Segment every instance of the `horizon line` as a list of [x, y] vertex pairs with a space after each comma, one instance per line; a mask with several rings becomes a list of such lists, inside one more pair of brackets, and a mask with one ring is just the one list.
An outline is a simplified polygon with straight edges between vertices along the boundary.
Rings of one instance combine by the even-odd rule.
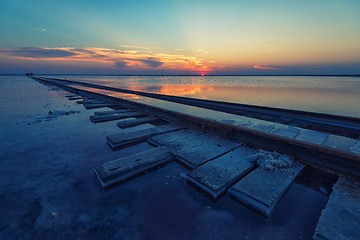
[[[75, 75], [96, 76], [197, 76], [201, 77], [212, 76], [327, 76], [331, 77], [332, 76], [337, 77], [335, 76], [350, 77], [360, 77], [360, 73], [358, 74], [211, 74], [207, 75], [195, 74], [100, 74], [102, 73], [98, 74], [76, 73], [41, 73], [37, 74], [33, 73], [38, 76], [43, 75]], [[1, 76], [12, 75], [24, 75], [27, 73], [0, 73]]]

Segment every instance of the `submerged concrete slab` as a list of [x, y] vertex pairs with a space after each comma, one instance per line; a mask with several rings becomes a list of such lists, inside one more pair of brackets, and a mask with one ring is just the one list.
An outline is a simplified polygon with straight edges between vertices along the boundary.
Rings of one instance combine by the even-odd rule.
[[215, 200], [225, 193], [229, 187], [240, 179], [255, 167], [255, 162], [248, 157], [254, 152], [254, 150], [244, 146], [242, 146], [220, 157], [208, 162], [201, 166], [193, 170], [187, 174], [187, 179], [202, 189]]
[[95, 123], [110, 121], [122, 119], [126, 118], [141, 117], [147, 116], [147, 114], [139, 112], [131, 111], [129, 112], [122, 112], [110, 114], [102, 115], [96, 115], [90, 116], [90, 120]]
[[148, 143], [154, 146], [160, 146], [168, 144], [180, 139], [187, 138], [188, 138], [204, 133], [202, 132], [197, 130], [189, 129], [179, 130], [181, 131], [172, 132], [168, 133], [152, 137], [148, 139]]
[[153, 136], [179, 130], [183, 128], [182, 126], [175, 124], [168, 124], [170, 125], [165, 125], [153, 128], [146, 129], [138, 131], [127, 133], [123, 133], [111, 135], [107, 136], [107, 141], [110, 147], [114, 150], [130, 146], [141, 142]]
[[104, 111], [94, 112], [94, 115], [100, 116], [105, 115], [109, 115], [121, 113], [131, 112], [135, 112], [135, 110], [129, 109], [118, 109], [120, 110], [116, 110]]
[[116, 106], [116, 105], [108, 103], [103, 103], [85, 104], [84, 102], [84, 107], [87, 109], [93, 109], [97, 108], [110, 107]]
[[126, 157], [105, 163], [102, 165], [93, 169], [103, 187], [107, 187], [114, 184], [124, 181], [134, 176], [142, 173], [146, 171], [167, 163], [174, 159], [173, 155], [163, 148], [159, 147], [150, 150]]
[[343, 239], [356, 240], [360, 239], [360, 182], [350, 178], [340, 176], [337, 183], [334, 185], [332, 193], [326, 207], [322, 212], [318, 225], [315, 231], [314, 239], [319, 240], [332, 240]]
[[353, 147], [351, 147], [351, 150], [353, 153], [360, 154], [360, 140], [357, 140], [357, 141]]
[[86, 99], [86, 97], [83, 101], [83, 104], [87, 105], [88, 104], [100, 104], [105, 103], [104, 101], [96, 99]]
[[136, 119], [125, 121], [119, 122], [117, 123], [118, 127], [122, 128], [127, 128], [143, 124], [148, 123], [154, 122], [159, 120], [161, 120], [155, 117], [149, 116], [145, 117], [141, 116], [138, 117], [141, 117]]
[[229, 189], [229, 194], [237, 200], [254, 209], [267, 217], [271, 215], [274, 207], [281, 197], [286, 191], [290, 186], [300, 172], [304, 167], [302, 164], [296, 163], [294, 166], [288, 169], [281, 172], [276, 170], [268, 170], [262, 167], [256, 169], [241, 180]]
[[196, 135], [192, 137], [179, 139], [171, 143], [165, 145], [171, 152], [175, 154], [177, 160], [188, 167], [192, 169], [200, 166], [207, 162], [220, 156], [242, 145], [241, 143], [232, 141], [209, 133], [203, 133], [205, 134]]
[[329, 136], [331, 134], [327, 133], [310, 130], [308, 130], [299, 134], [296, 138], [298, 140], [305, 141], [303, 142], [308, 142], [321, 145], [324, 143]]
[[72, 101], [75, 100], [81, 100], [85, 98], [81, 96], [74, 96], [72, 97], [68, 97], [68, 100]]
[[83, 97], [77, 94], [68, 94], [64, 96], [68, 98], [75, 97]]
[[290, 126], [287, 126], [280, 128], [273, 131], [270, 133], [273, 134], [278, 135], [290, 138], [294, 138], [299, 134], [301, 130], [298, 128]]
[[354, 139], [336, 135], [332, 135], [332, 133], [328, 138], [323, 145], [338, 149], [348, 151], [350, 151], [351, 148], [355, 146], [356, 142], [356, 140]]

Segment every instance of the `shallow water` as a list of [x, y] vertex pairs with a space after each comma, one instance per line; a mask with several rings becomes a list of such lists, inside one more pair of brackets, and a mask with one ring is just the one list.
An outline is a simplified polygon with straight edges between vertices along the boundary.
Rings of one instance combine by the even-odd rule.
[[95, 76], [62, 75], [58, 76], [48, 76], [51, 77], [66, 78], [75, 80], [128, 89], [155, 93], [231, 102], [265, 106], [308, 111], [325, 113], [357, 117], [360, 117], [360, 77], [327, 77], [295, 76], [291, 77], [285, 76], [276, 77], [264, 76], [165, 76]]
[[[181, 177], [187, 170], [175, 163], [123, 183], [109, 190], [103, 190], [95, 177], [92, 168], [105, 162], [152, 148], [148, 144], [144, 143], [123, 150], [112, 152], [106, 143], [106, 136], [124, 131], [116, 126], [116, 121], [94, 124], [90, 122], [89, 117], [95, 110], [85, 110], [82, 106], [65, 98], [66, 93], [53, 87], [48, 87], [25, 77], [0, 77], [0, 110], [2, 114], [0, 121], [0, 136], [2, 140], [0, 144], [0, 207], [2, 211], [0, 218], [0, 236], [5, 239], [180, 239], [311, 239], [322, 209], [325, 207], [328, 197], [319, 191], [319, 185], [306, 186], [300, 181], [292, 185], [275, 209], [271, 219], [267, 220], [226, 195], [217, 202], [213, 202], [192, 187]], [[322, 185], [327, 179], [315, 174], [303, 178], [312, 183], [314, 178]], [[49, 118], [49, 112], [61, 111], [74, 111], [73, 114]], [[133, 131], [137, 128], [130, 128], [125, 131]], [[152, 127], [148, 124], [141, 127]]]

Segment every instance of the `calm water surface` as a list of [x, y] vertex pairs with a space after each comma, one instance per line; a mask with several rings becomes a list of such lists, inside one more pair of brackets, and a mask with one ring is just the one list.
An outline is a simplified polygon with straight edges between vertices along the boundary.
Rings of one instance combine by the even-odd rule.
[[206, 76], [202, 77], [198, 76], [79, 76], [63, 75], [58, 78], [65, 78], [116, 87], [148, 92], [180, 96], [223, 101], [257, 105], [291, 109], [326, 113], [356, 117], [360, 117], [360, 78], [356, 77], [325, 77], [295, 76], [291, 77], [285, 76], [278, 77], [262, 76]]

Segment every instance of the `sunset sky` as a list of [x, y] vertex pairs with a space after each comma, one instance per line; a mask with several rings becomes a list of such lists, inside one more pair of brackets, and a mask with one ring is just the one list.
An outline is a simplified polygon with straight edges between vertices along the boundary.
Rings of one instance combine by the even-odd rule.
[[191, 0], [126, 1], [52, 0], [0, 0], [0, 74], [32, 72], [39, 73], [137, 74], [204, 74], [208, 75], [239, 74], [360, 74], [360, 0], [331, 0], [273, 1], [269, 0], [247, 1], [238, 0], [231, 1]]

